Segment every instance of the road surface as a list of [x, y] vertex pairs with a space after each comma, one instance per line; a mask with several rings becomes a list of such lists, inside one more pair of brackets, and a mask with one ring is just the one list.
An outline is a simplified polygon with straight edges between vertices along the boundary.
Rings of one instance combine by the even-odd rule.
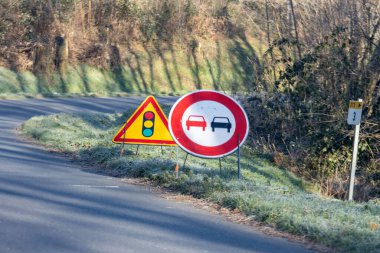
[[[117, 179], [85, 172], [79, 165], [58, 154], [51, 153], [24, 141], [17, 136], [15, 129], [24, 121], [33, 116], [64, 112], [99, 112], [106, 113], [121, 112], [129, 107], [135, 108], [142, 102], [143, 98], [124, 98], [39, 99], [30, 99], [15, 101], [0, 100], [0, 253], [42, 253], [69, 252], [88, 253], [151, 252], [156, 253], [215, 252], [219, 253], [262, 252], [301, 253], [312, 252], [303, 246], [283, 239], [266, 236], [247, 226], [226, 222], [223, 218], [195, 208], [188, 204], [178, 203], [160, 198], [157, 194], [150, 193], [145, 187], [130, 185]], [[159, 98], [159, 103], [173, 103], [176, 98]]]

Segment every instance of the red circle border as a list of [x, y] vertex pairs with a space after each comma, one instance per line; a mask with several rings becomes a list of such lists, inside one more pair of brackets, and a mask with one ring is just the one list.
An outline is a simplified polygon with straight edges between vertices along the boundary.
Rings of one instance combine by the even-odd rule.
[[[183, 96], [173, 105], [169, 115], [169, 130], [175, 142], [187, 152], [193, 155], [204, 158], [216, 158], [223, 157], [232, 153], [238, 148], [238, 143], [243, 144], [247, 137], [249, 127], [248, 118], [242, 107], [238, 103], [236, 100], [222, 93], [215, 91], [202, 90], [200, 91], [196, 91]], [[226, 142], [218, 146], [209, 147], [198, 144], [194, 142], [189, 138], [186, 135], [182, 126], [182, 117], [187, 108], [193, 104], [204, 100], [209, 100], [220, 103], [227, 107], [231, 112], [234, 115], [236, 124], [235, 130], [231, 138]]]

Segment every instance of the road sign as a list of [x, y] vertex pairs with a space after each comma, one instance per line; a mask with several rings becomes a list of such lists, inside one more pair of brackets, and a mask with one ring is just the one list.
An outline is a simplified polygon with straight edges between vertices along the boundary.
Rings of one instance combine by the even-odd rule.
[[248, 118], [242, 107], [232, 98], [220, 92], [203, 90], [190, 93], [180, 98], [172, 107], [169, 117], [169, 130], [175, 142], [183, 149], [187, 152], [198, 157], [209, 158], [217, 158], [225, 156], [234, 152], [238, 147], [242, 145], [247, 137], [249, 128]]
[[353, 195], [355, 176], [357, 159], [358, 149], [359, 138], [360, 126], [361, 117], [363, 104], [363, 100], [359, 99], [358, 101], [350, 101], [349, 105], [349, 109], [347, 122], [351, 125], [355, 125], [354, 139], [353, 150], [351, 165], [350, 183], [349, 187], [349, 191], [348, 200], [353, 200]]
[[147, 145], [176, 146], [176, 145], [172, 138], [168, 129], [168, 122], [166, 117], [164, 113], [156, 100], [153, 96], [149, 96], [141, 104], [127, 121], [120, 129], [114, 137], [112, 141], [115, 143], [136, 144]]
[[350, 101], [349, 104], [349, 108], [347, 122], [350, 125], [359, 125], [361, 121], [361, 119], [363, 103], [362, 101]]

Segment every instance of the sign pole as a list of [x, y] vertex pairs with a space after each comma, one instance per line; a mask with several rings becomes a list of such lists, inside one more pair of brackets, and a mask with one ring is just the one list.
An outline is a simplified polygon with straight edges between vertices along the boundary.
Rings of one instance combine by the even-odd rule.
[[177, 158], [176, 156], [177, 159], [175, 168], [176, 179], [178, 179], [179, 175], [179, 154], [178, 156], [179, 151], [179, 147], [177, 145], [176, 152], [177, 150], [176, 154]]
[[139, 147], [141, 145], [137, 145], [136, 153], [134, 154], [138, 155]]
[[219, 163], [220, 171], [220, 175], [222, 175], [222, 171], [221, 158], [219, 158]]
[[184, 169], [186, 164], [186, 163], [189, 153], [186, 153], [186, 155], [183, 165], [182, 169]]
[[238, 147], [237, 151], [238, 159], [237, 164], [238, 162], [238, 180], [240, 180], [240, 175], [241, 177], [240, 173], [241, 175], [240, 168], [240, 134], [238, 134]]
[[124, 135], [122, 145], [122, 147], [120, 151], [120, 157], [124, 155], [124, 149], [125, 143], [126, 129], [127, 121], [126, 121], [124, 129]]
[[[357, 162], [358, 148], [359, 139], [360, 125], [360, 120], [361, 114], [358, 119], [355, 111], [353, 114], [353, 120], [359, 120], [358, 124], [355, 125], [354, 141], [353, 146], [353, 150], [351, 166], [350, 183], [349, 187], [349, 191], [348, 200], [351, 201], [353, 200], [353, 194], [355, 179], [356, 166]], [[362, 99], [358, 99], [358, 102], [362, 103], [363, 100]], [[360, 107], [362, 106], [361, 104]]]
[[353, 200], [353, 195], [355, 176], [357, 159], [358, 149], [359, 138], [360, 124], [355, 126], [354, 142], [352, 159], [351, 168], [350, 182], [349, 189], [349, 195], [348, 200], [351, 201]]

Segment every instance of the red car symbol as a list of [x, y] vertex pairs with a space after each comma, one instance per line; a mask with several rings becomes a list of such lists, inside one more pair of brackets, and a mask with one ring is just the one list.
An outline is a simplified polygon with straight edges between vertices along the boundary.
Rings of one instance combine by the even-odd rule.
[[187, 130], [190, 130], [190, 127], [202, 127], [202, 130], [205, 131], [206, 125], [207, 125], [205, 120], [203, 116], [197, 115], [190, 115], [187, 120], [186, 123]]

